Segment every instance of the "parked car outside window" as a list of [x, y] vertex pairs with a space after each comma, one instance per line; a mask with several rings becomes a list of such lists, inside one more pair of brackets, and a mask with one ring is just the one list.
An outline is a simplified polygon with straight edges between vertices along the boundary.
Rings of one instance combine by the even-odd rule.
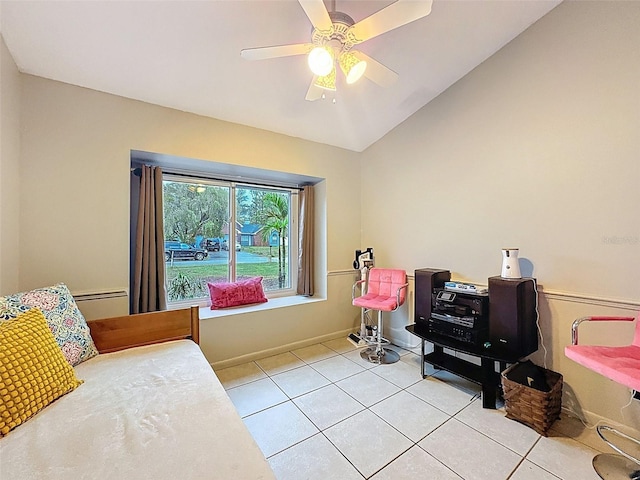
[[200, 243], [200, 247], [207, 250], [208, 251], [214, 251], [212, 252], [220, 251], [221, 248], [219, 239], [217, 238], [206, 238]]
[[[222, 250], [228, 251], [229, 250], [229, 246], [227, 241], [228, 240], [224, 239], [221, 246]], [[241, 246], [240, 243], [235, 243], [235, 249], [236, 251], [240, 251], [241, 250]]]
[[194, 259], [199, 261], [204, 259], [208, 256], [208, 252], [206, 249], [198, 248], [188, 244], [179, 242], [165, 242], [165, 259], [167, 262], [171, 260], [187, 260]]

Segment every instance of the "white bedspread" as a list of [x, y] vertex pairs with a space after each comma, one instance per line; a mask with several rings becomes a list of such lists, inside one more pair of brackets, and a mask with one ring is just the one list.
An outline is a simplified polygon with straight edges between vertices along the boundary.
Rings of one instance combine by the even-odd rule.
[[58, 400], [0, 440], [0, 479], [5, 480], [44, 479], [226, 479], [275, 479], [267, 462], [231, 403], [222, 386], [196, 344], [186, 339], [162, 344], [136, 348], [96, 357], [76, 367], [77, 377], [86, 381], [74, 391]]

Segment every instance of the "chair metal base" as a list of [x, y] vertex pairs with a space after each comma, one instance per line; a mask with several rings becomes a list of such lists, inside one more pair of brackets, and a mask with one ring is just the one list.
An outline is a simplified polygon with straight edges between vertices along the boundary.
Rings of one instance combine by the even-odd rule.
[[593, 459], [592, 463], [595, 470], [601, 479], [608, 480], [640, 480], [640, 465], [620, 455], [612, 454], [598, 454]]
[[383, 348], [378, 349], [374, 347], [370, 347], [361, 351], [360, 354], [363, 359], [372, 363], [379, 364], [390, 364], [394, 363], [398, 361], [400, 357], [398, 353], [394, 351], [389, 349]]
[[[596, 428], [597, 433], [605, 443], [620, 455], [614, 454], [599, 454], [591, 461], [596, 472], [602, 479], [611, 480], [640, 480], [640, 460], [635, 452], [640, 452], [637, 448], [640, 444], [640, 440], [634, 438], [612, 427], [605, 425], [598, 425]], [[617, 438], [617, 442], [621, 441], [626, 443], [626, 448], [606, 437], [605, 432], [614, 434]], [[630, 452], [625, 450], [630, 448]], [[632, 450], [635, 454], [630, 453]]]

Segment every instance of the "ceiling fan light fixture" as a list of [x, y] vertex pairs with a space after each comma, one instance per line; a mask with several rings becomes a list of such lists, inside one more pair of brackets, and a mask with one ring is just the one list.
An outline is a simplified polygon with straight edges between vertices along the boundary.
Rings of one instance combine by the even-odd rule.
[[318, 77], [315, 82], [314, 85], [323, 89], [327, 90], [336, 91], [336, 70], [337, 69], [333, 68], [328, 75]]
[[323, 46], [312, 48], [308, 56], [308, 63], [309, 67], [314, 74], [320, 77], [329, 75], [334, 66], [334, 57], [331, 49]]
[[346, 78], [347, 84], [352, 84], [358, 81], [362, 76], [366, 70], [367, 66], [367, 62], [358, 55], [358, 52], [345, 52], [340, 56], [339, 61], [340, 66]]

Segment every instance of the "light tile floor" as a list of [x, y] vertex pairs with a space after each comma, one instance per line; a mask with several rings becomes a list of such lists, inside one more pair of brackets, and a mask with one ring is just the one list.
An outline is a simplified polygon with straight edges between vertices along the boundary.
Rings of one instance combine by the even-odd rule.
[[591, 466], [591, 460], [601, 447], [594, 433], [584, 429], [577, 420], [565, 417], [555, 423], [548, 437], [542, 437], [531, 429], [504, 416], [504, 409], [483, 409], [478, 386], [446, 372], [429, 369], [427, 378], [422, 379], [418, 352], [392, 347], [401, 354], [401, 361], [390, 365], [375, 365], [362, 360], [357, 349], [345, 338], [307, 347], [245, 364], [216, 371], [228, 394], [279, 480], [323, 479], [350, 480], [454, 479], [481, 480], [598, 480]]

